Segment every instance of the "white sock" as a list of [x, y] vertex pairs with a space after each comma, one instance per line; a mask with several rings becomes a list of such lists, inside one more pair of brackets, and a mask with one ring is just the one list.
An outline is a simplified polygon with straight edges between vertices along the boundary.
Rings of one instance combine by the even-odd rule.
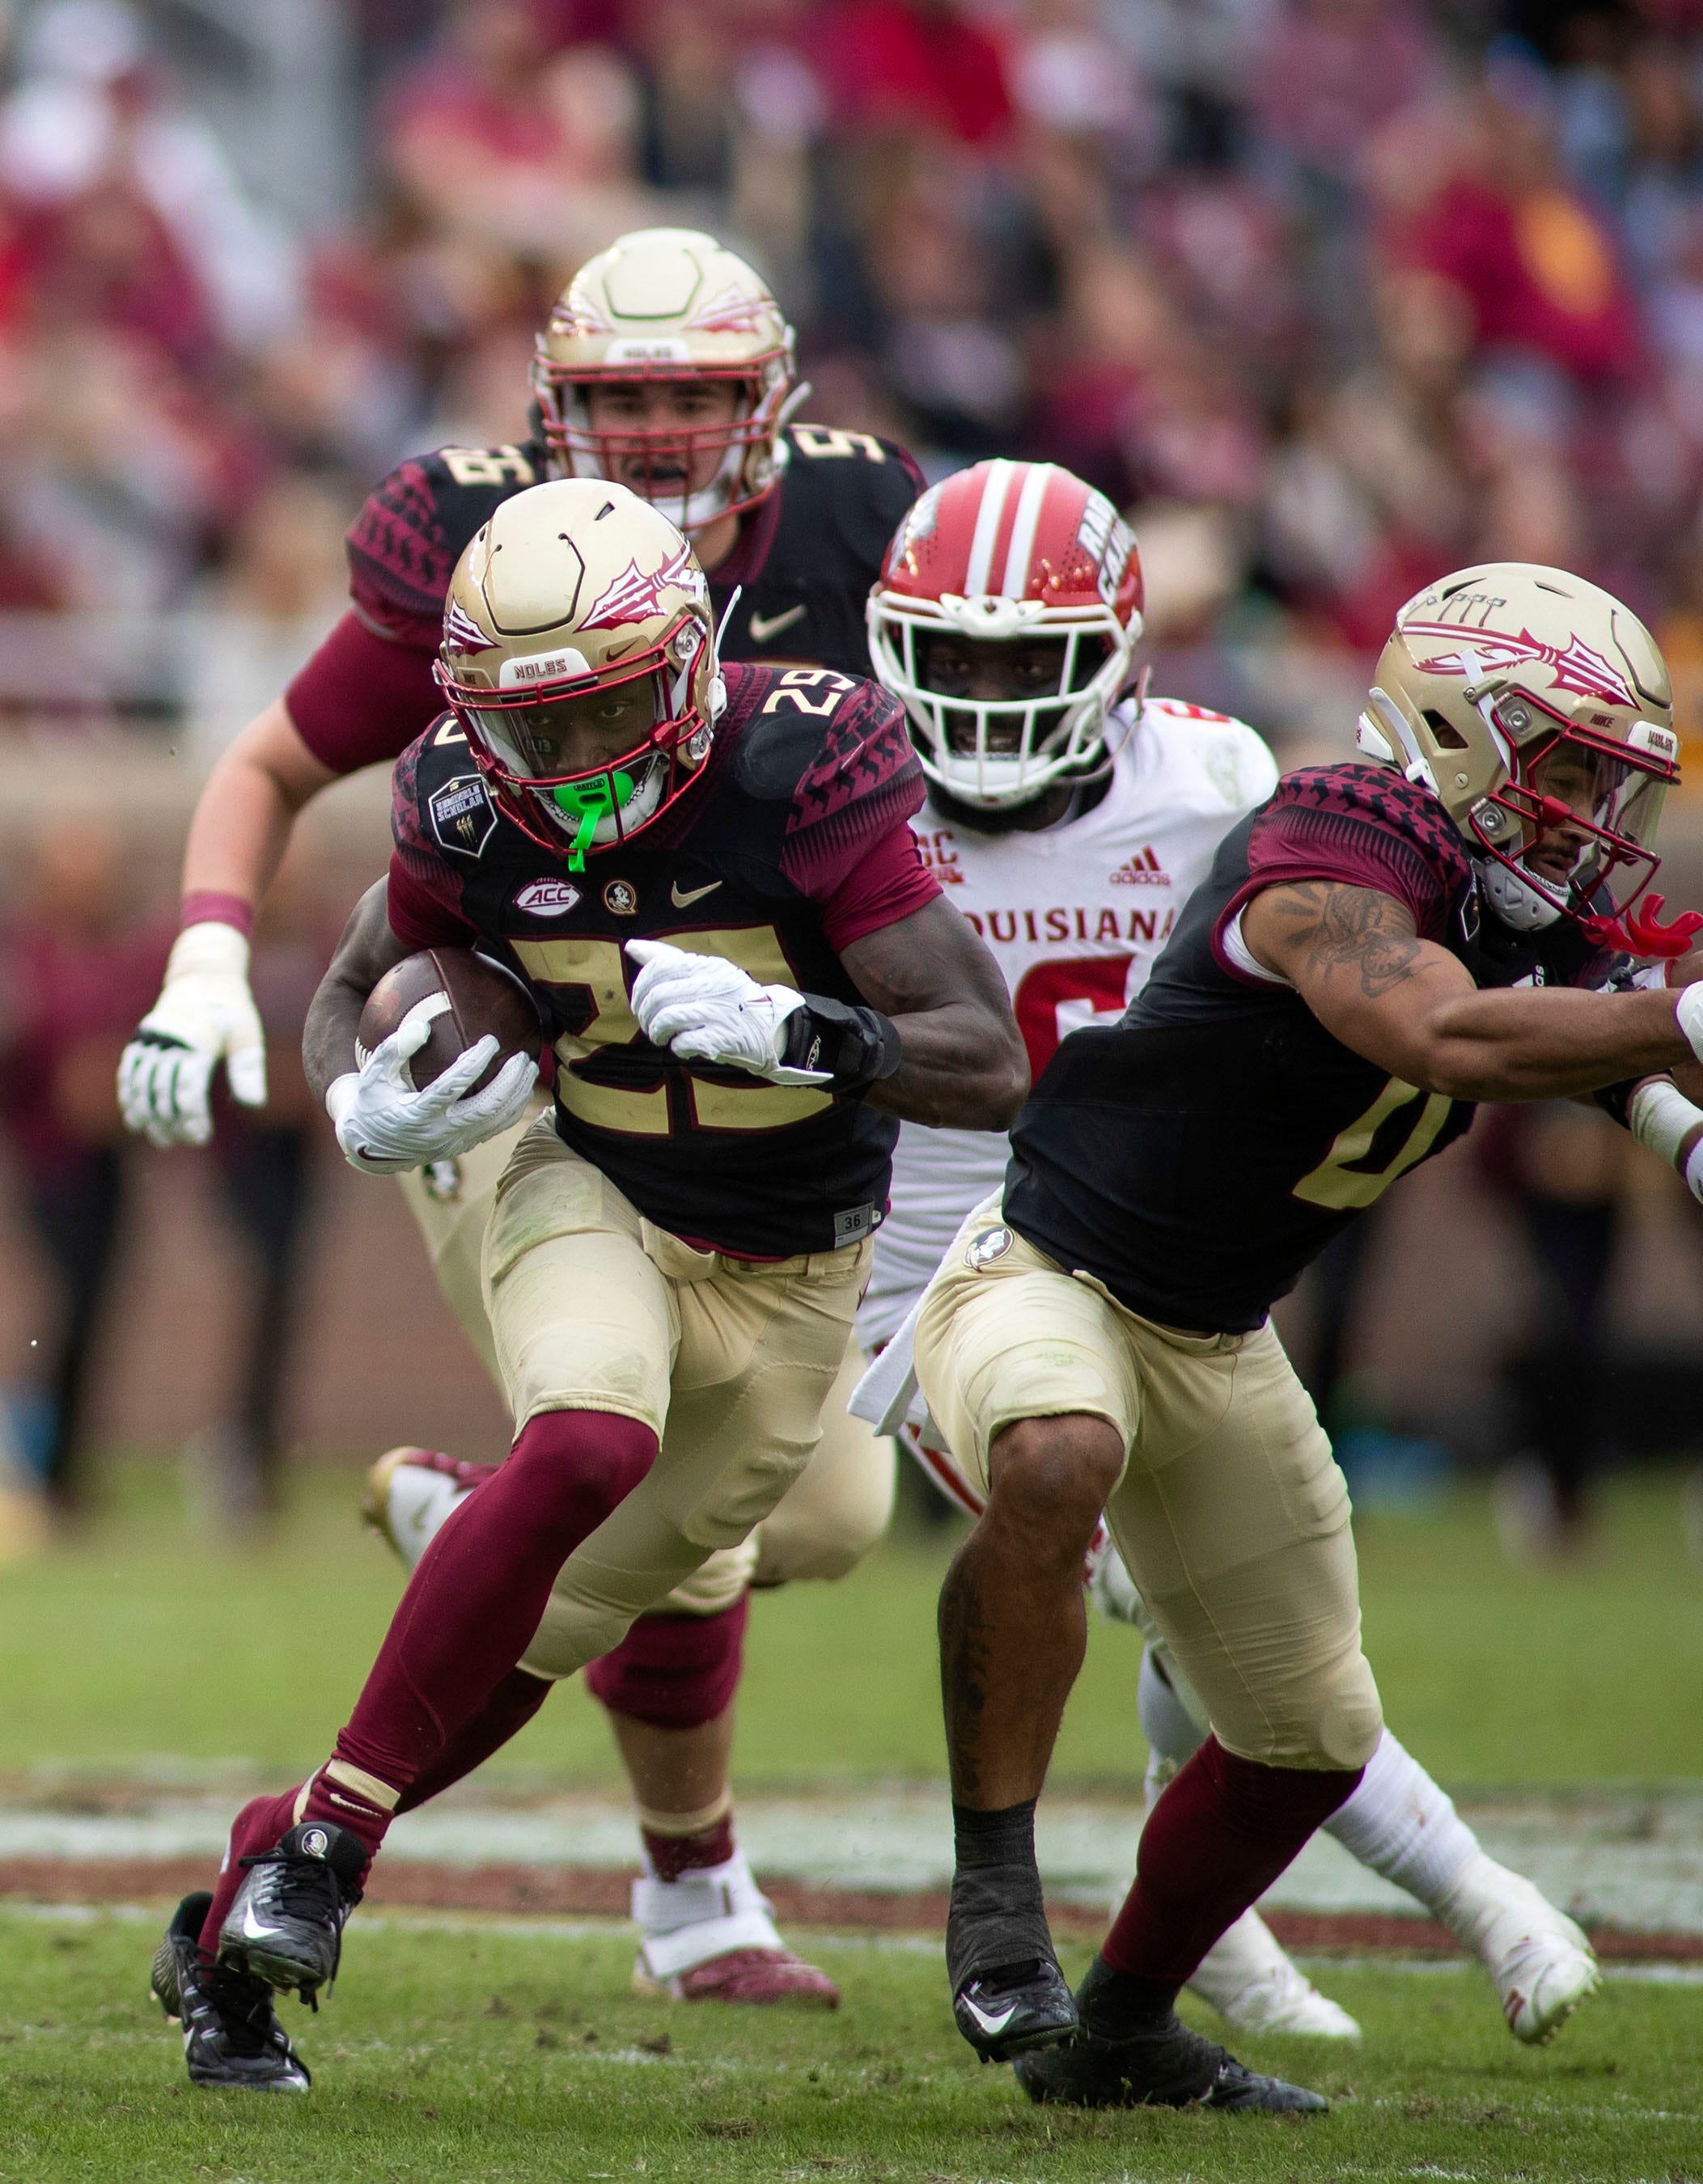
[[1161, 1670], [1151, 1646], [1143, 1652], [1137, 1691], [1138, 1720], [1152, 1752], [1173, 1763], [1173, 1770], [1187, 1760], [1204, 1740], [1205, 1730], [1196, 1723], [1174, 1685]]
[[1387, 1729], [1357, 1790], [1323, 1825], [1360, 1863], [1407, 1891], [1428, 1908], [1437, 1909], [1466, 1858], [1479, 1847], [1472, 1830], [1460, 1819], [1452, 1801]]

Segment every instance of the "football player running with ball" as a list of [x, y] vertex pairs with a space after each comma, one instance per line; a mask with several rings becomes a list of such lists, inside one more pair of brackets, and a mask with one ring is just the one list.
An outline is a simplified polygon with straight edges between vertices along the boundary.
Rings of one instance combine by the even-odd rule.
[[685, 541], [657, 511], [617, 484], [562, 480], [505, 502], [465, 552], [450, 588], [441, 676], [453, 712], [407, 749], [396, 767], [392, 870], [356, 909], [309, 1018], [305, 1062], [350, 1160], [381, 1173], [459, 1154], [512, 1122], [533, 1072], [511, 1062], [485, 1091], [467, 1091], [489, 1056], [482, 1041], [422, 1094], [395, 1068], [426, 1034], [410, 1017], [363, 1063], [355, 1038], [365, 1000], [387, 969], [423, 946], [477, 944], [529, 983], [557, 1058], [555, 1110], [528, 1128], [505, 1168], [484, 1239], [483, 1280], [494, 1346], [516, 1429], [511, 1455], [443, 1528], [414, 1573], [365, 1689], [327, 1763], [300, 1786], [244, 1808], [197, 1935], [186, 1907], [168, 1937], [159, 1984], [176, 1985], [192, 2075], [202, 2082], [304, 2083], [263, 1990], [316, 1992], [334, 1975], [343, 1926], [391, 1819], [474, 1769], [531, 1717], [550, 1685], [617, 1646], [635, 1618], [761, 1522], [807, 1462], [843, 1359], [888, 1191], [896, 1116], [1002, 1131], [1027, 1088], [1027, 1065], [997, 968], [920, 864], [908, 822], [924, 785], [898, 705], [874, 686], [831, 672], [719, 666], [706, 584]]
[[[125, 1054], [119, 1086], [126, 1120], [159, 1144], [207, 1140], [210, 1078], [222, 1060], [235, 1098], [258, 1106], [265, 1097], [261, 1024], [247, 981], [249, 926], [301, 808], [332, 780], [373, 762], [389, 765], [443, 709], [434, 675], [449, 576], [465, 545], [505, 501], [549, 476], [619, 479], [687, 531], [707, 577], [723, 660], [773, 660], [867, 675], [864, 605], [888, 541], [921, 480], [904, 452], [868, 435], [785, 422], [805, 392], [794, 381], [792, 332], [753, 269], [702, 234], [669, 228], [627, 235], [576, 275], [538, 339], [533, 438], [495, 448], [447, 448], [402, 464], [370, 496], [349, 533], [351, 607], [277, 702], [238, 737], [208, 779], [186, 845], [182, 928], [160, 997]], [[748, 1584], [841, 1575], [885, 1529], [894, 1490], [891, 1450], [835, 1401], [810, 1468], [769, 1525], [713, 1557], [587, 1675], [609, 1716], [639, 1806], [645, 1873], [634, 1897], [642, 1938], [639, 1978], [685, 1999], [835, 2003], [833, 1982], [785, 1948], [734, 1838], [728, 1771]], [[480, 1288], [480, 1251], [495, 1188], [523, 1120], [509, 1134], [400, 1177], [446, 1299], [494, 1379], [499, 1376]], [[375, 1465], [367, 1507], [377, 1527], [410, 1559], [477, 1470], [428, 1451], [398, 1449]], [[541, 882], [540, 905], [566, 901], [577, 884], [566, 873]], [[800, 666], [799, 701], [825, 702]], [[471, 795], [474, 771], [464, 749], [456, 778]], [[848, 1356], [842, 1393], [855, 1384], [862, 1360]]]
[[[925, 861], [1001, 966], [1037, 1079], [1069, 1029], [1116, 1020], [1137, 994], [1226, 831], [1271, 795], [1277, 773], [1267, 748], [1247, 726], [1185, 703], [1131, 694], [1143, 583], [1136, 541], [1107, 499], [1055, 466], [992, 461], [930, 488], [900, 526], [870, 604], [871, 655], [881, 682], [904, 701], [930, 789], [915, 820]], [[1387, 1730], [1360, 1787], [1325, 1825], [1360, 1861], [1413, 1893], [1485, 1962], [1516, 2037], [1546, 2039], [1599, 1980], [1586, 1937], [1529, 1882], [1487, 1856], [1442, 1790]], [[857, 1322], [860, 1347], [871, 1355], [897, 1335], [968, 1212], [1002, 1185], [1008, 1146], [988, 1134], [932, 1130], [906, 1123], [895, 1152], [892, 1210], [877, 1234], [871, 1283]], [[1354, 2020], [1313, 1987], [1251, 1908], [1208, 1951], [1189, 1985], [1242, 2029], [1354, 2037]], [[1147, 1630], [1138, 1701], [1153, 1757], [1153, 1796], [1204, 1737], [1203, 1711], [1147, 1618], [1114, 1550], [1103, 1540], [1096, 1554], [1093, 1596], [1107, 1613]], [[948, 1452], [913, 1432], [907, 1439], [925, 1470], [974, 1516], [982, 1502]]]
[[[1700, 918], [1661, 926], [1649, 886], [1656, 811], [1678, 770], [1668, 676], [1650, 635], [1617, 601], [1562, 571], [1504, 563], [1449, 577], [1403, 609], [1359, 729], [1365, 760], [1302, 770], [1227, 835], [1142, 991], [1120, 1022], [1069, 1034], [1017, 1122], [1004, 1188], [974, 1210], [925, 1295], [914, 1335], [921, 1392], [986, 1508], [943, 1587], [940, 1627], [958, 1851], [946, 1951], [958, 2026], [985, 2057], [1013, 2056], [1031, 2098], [1095, 2106], [1153, 2103], [1275, 2110], [1321, 2108], [1318, 2097], [1247, 2071], [1177, 2020], [1174, 2000], [1212, 1946], [1354, 1792], [1383, 1738], [1377, 1691], [1363, 1653], [1346, 1486], [1267, 1315], [1320, 1249], [1399, 1175], [1461, 1135], [1478, 1100], [1593, 1095], [1684, 1172], [1703, 1119], [1672, 1079], [1703, 1057], [1703, 987], [1667, 983]], [[1153, 1808], [1130, 1894], [1074, 1997], [1052, 1952], [1034, 1857], [1033, 1808], [1086, 1639], [1081, 1570], [1102, 1513], [1154, 1624], [1213, 1730]]]

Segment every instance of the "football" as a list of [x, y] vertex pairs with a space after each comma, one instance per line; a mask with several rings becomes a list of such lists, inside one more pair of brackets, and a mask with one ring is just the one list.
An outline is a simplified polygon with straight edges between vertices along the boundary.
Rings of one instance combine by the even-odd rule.
[[423, 1089], [468, 1048], [489, 1034], [497, 1037], [500, 1050], [473, 1089], [482, 1089], [514, 1054], [538, 1054], [542, 1028], [533, 999], [521, 979], [489, 958], [466, 949], [443, 947], [420, 951], [390, 968], [369, 994], [357, 1030], [357, 1054], [362, 1065], [416, 1004], [440, 992], [447, 996], [450, 1006], [432, 1022], [427, 1041], [405, 1066], [415, 1090]]

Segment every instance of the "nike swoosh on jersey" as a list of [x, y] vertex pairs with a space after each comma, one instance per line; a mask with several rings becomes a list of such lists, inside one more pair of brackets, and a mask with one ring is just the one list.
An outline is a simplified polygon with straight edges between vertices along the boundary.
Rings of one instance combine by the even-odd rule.
[[718, 889], [723, 883], [719, 881], [713, 881], [702, 887], [690, 890], [683, 891], [677, 882], [673, 884], [670, 891], [672, 902], [675, 907], [684, 909]]
[[752, 642], [764, 644], [806, 616], [807, 607], [801, 603], [775, 616], [764, 617], [754, 612], [750, 616], [748, 627]]
[[960, 1998], [984, 2033], [991, 2036], [1002, 2031], [1015, 2014], [1017, 2005], [1013, 2003], [997, 2015], [989, 2015], [969, 1996], [966, 1995]]

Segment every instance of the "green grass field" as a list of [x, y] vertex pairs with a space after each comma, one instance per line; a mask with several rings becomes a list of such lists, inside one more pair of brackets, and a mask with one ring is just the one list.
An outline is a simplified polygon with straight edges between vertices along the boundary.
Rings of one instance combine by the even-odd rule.
[[396, 1923], [352, 1930], [342, 1986], [317, 2017], [283, 2006], [316, 2084], [305, 2098], [198, 2093], [183, 2080], [174, 2036], [142, 1993], [153, 1932], [138, 1921], [0, 1914], [6, 1975], [0, 2021], [0, 2179], [213, 2179], [249, 2184], [339, 2180], [829, 2179], [970, 2184], [970, 2180], [1121, 2180], [1504, 2179], [1683, 2180], [1703, 2176], [1695, 2058], [1703, 2040], [1703, 1989], [1616, 1982], [1553, 2052], [1516, 2051], [1471, 1971], [1332, 1967], [1332, 1985], [1367, 2030], [1359, 2053], [1276, 2040], [1240, 2044], [1248, 2059], [1315, 2083], [1336, 2104], [1326, 2118], [1272, 2120], [1158, 2112], [1095, 2116], [1033, 2110], [1005, 2071], [980, 2069], [949, 2027], [936, 1958], [913, 1948], [827, 1942], [812, 1948], [845, 1986], [837, 2015], [673, 2009], [631, 1995], [625, 1937]]
[[[1366, 2028], [1360, 2051], [1238, 2042], [1246, 2059], [1315, 2082], [1337, 2103], [1313, 2123], [1157, 2114], [1087, 2118], [1030, 2110], [1006, 2073], [980, 2070], [951, 2029], [938, 1955], [930, 1944], [810, 1940], [846, 1994], [837, 2016], [681, 2009], [632, 1996], [625, 1930], [368, 1915], [355, 1922], [340, 1987], [318, 2017], [284, 2006], [317, 2084], [306, 2101], [196, 2094], [144, 1983], [164, 1906], [101, 1915], [0, 1904], [0, 2180], [288, 2179], [898, 2178], [929, 2184], [1181, 2179], [1703, 2180], [1696, 2059], [1703, 2046], [1703, 1984], [1615, 1980], [1551, 2050], [1529, 2053], [1508, 2040], [1477, 1969], [1333, 1964], [1327, 1985]], [[110, 1514], [84, 1541], [0, 1574], [0, 1772], [18, 1799], [64, 1771], [113, 1780], [214, 1767], [286, 1781], [320, 1758], [357, 1687], [398, 1590], [386, 1552], [355, 1526], [352, 1474], [309, 1473], [285, 1538], [257, 1556], [210, 1552], [186, 1535], [175, 1482], [156, 1466], [120, 1468]], [[1563, 1574], [1510, 1574], [1493, 1542], [1482, 1496], [1465, 1490], [1433, 1518], [1379, 1518], [1362, 1528], [1368, 1641], [1393, 1723], [1447, 1784], [1549, 1785], [1703, 1777], [1703, 1585], [1683, 1557], [1675, 1481], [1656, 1476], [1619, 1487], [1597, 1552]], [[736, 1773], [748, 1785], [940, 1774], [932, 1606], [949, 1540], [903, 1534], [852, 1580], [759, 1599], [753, 1618]], [[1144, 1757], [1134, 1718], [1134, 1634], [1099, 1627], [1065, 1728], [1056, 1779], [1135, 1784]], [[594, 1706], [567, 1691], [498, 1763], [511, 1777], [609, 1782], [613, 1754]]]
[[[237, 1763], [287, 1779], [319, 1762], [359, 1688], [400, 1587], [388, 1552], [355, 1523], [358, 1479], [340, 1470], [307, 1472], [286, 1535], [265, 1553], [211, 1552], [186, 1535], [176, 1480], [159, 1466], [115, 1466], [109, 1514], [86, 1541], [0, 1574], [0, 1774], [64, 1765], [122, 1775], [162, 1760]], [[1464, 1489], [1434, 1517], [1377, 1517], [1360, 1528], [1366, 1640], [1393, 1726], [1446, 1784], [1513, 1785], [1703, 1777], [1703, 1583], [1682, 1546], [1678, 1481], [1659, 1474], [1628, 1481], [1612, 1494], [1601, 1544], [1575, 1568], [1555, 1574], [1511, 1572], [1494, 1543], [1482, 1495]], [[737, 1777], [751, 1784], [941, 1774], [934, 1604], [952, 1535], [901, 1533], [846, 1583], [794, 1587], [755, 1602], [742, 1697]], [[1054, 1766], [1058, 1780], [1136, 1780], [1145, 1759], [1133, 1708], [1139, 1644], [1134, 1632], [1097, 1624]], [[589, 1781], [614, 1780], [615, 1758], [598, 1711], [575, 1687], [494, 1763], [502, 1770]]]

